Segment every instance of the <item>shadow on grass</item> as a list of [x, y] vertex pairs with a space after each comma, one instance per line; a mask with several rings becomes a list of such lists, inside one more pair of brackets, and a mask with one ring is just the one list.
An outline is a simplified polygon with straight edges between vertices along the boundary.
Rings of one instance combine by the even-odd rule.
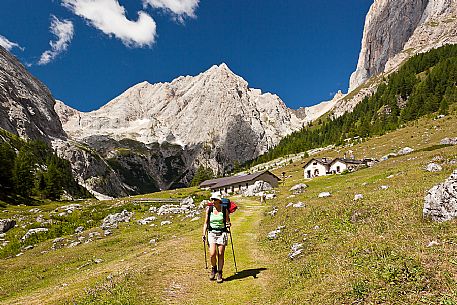
[[35, 206], [40, 205], [40, 201], [37, 200], [29, 197], [23, 197], [19, 195], [3, 190], [5, 189], [0, 189], [0, 207], [5, 207], [7, 206], [3, 203], [14, 205], [24, 204], [28, 206]]
[[229, 281], [242, 279], [247, 278], [251, 276], [255, 279], [258, 277], [256, 276], [262, 272], [263, 271], [268, 269], [266, 268], [257, 268], [255, 269], [249, 269], [243, 270], [235, 274], [224, 279], [224, 281]]

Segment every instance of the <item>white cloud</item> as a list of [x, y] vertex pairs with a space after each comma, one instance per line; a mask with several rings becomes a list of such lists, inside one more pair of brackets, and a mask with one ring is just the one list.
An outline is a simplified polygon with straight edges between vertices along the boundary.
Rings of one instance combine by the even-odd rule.
[[50, 27], [51, 33], [57, 37], [57, 41], [50, 41], [51, 50], [47, 50], [42, 54], [38, 63], [40, 65], [45, 65], [55, 59], [58, 55], [67, 50], [68, 46], [72, 39], [74, 35], [74, 28], [73, 23], [69, 20], [65, 20], [61, 21], [56, 17], [52, 15], [51, 25]]
[[14, 42], [9, 41], [7, 38], [1, 35], [0, 36], [0, 46], [1, 46], [7, 50], [7, 51], [11, 51], [13, 48], [17, 48], [23, 51], [25, 49], [18, 44]]
[[183, 22], [186, 16], [194, 18], [196, 17], [195, 12], [199, 4], [199, 0], [143, 0], [144, 7], [149, 5], [154, 8], [162, 9], [170, 13], [175, 16], [178, 21]]
[[118, 0], [62, 0], [62, 5], [70, 10], [77, 15], [87, 20], [89, 24], [108, 35], [112, 35], [122, 41], [126, 46], [133, 47], [140, 47], [151, 46], [154, 44], [156, 36], [156, 24], [152, 17], [143, 11], [138, 12], [138, 21], [127, 20], [125, 8], [119, 4]]

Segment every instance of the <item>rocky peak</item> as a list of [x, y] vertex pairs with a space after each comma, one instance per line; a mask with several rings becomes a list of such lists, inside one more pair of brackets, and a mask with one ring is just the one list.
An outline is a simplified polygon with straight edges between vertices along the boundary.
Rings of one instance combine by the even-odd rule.
[[59, 119], [54, 109], [54, 100], [49, 91], [40, 81], [33, 77], [17, 59], [2, 47], [0, 47], [0, 127], [10, 132], [18, 135], [24, 138], [37, 139], [50, 142], [52, 138], [63, 138], [66, 136]]
[[241, 162], [255, 157], [277, 143], [284, 136], [301, 127], [301, 122], [281, 100], [278, 96], [249, 88], [248, 83], [241, 77], [233, 73], [227, 65], [223, 63], [214, 66], [196, 76], [179, 77], [169, 83], [150, 84], [146, 82], [135, 85], [98, 110], [85, 113], [72, 111], [59, 106], [58, 112], [63, 116], [64, 129], [77, 141], [93, 135], [108, 136], [118, 140], [126, 138], [146, 143], [159, 142], [170, 142], [184, 146], [207, 145], [218, 149], [218, 159], [228, 163], [237, 160]]
[[351, 75], [350, 86], [350, 91], [355, 89], [371, 77], [380, 73], [395, 70], [406, 59], [418, 53], [425, 52], [443, 45], [457, 43], [457, 1], [451, 0], [375, 0], [366, 18], [361, 50], [356, 71]]

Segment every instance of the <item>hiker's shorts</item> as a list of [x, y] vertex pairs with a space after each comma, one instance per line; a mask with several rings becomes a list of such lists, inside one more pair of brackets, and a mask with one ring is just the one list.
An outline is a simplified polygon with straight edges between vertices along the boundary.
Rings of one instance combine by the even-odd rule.
[[208, 232], [208, 243], [211, 244], [215, 244], [227, 246], [228, 242], [228, 233], [226, 232], [215, 231], [212, 231]]

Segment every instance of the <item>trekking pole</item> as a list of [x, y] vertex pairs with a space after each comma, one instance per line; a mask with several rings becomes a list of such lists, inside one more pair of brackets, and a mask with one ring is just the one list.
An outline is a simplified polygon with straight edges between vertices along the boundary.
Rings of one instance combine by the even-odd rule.
[[204, 250], [205, 262], [205, 269], [208, 269], [207, 258], [206, 243], [206, 237], [204, 241], [203, 239]]
[[229, 231], [231, 243], [232, 250], [234, 262], [235, 268], [236, 274], [237, 272], [237, 268], [235, 254], [234, 249], [232, 236], [231, 232], [231, 228]]

